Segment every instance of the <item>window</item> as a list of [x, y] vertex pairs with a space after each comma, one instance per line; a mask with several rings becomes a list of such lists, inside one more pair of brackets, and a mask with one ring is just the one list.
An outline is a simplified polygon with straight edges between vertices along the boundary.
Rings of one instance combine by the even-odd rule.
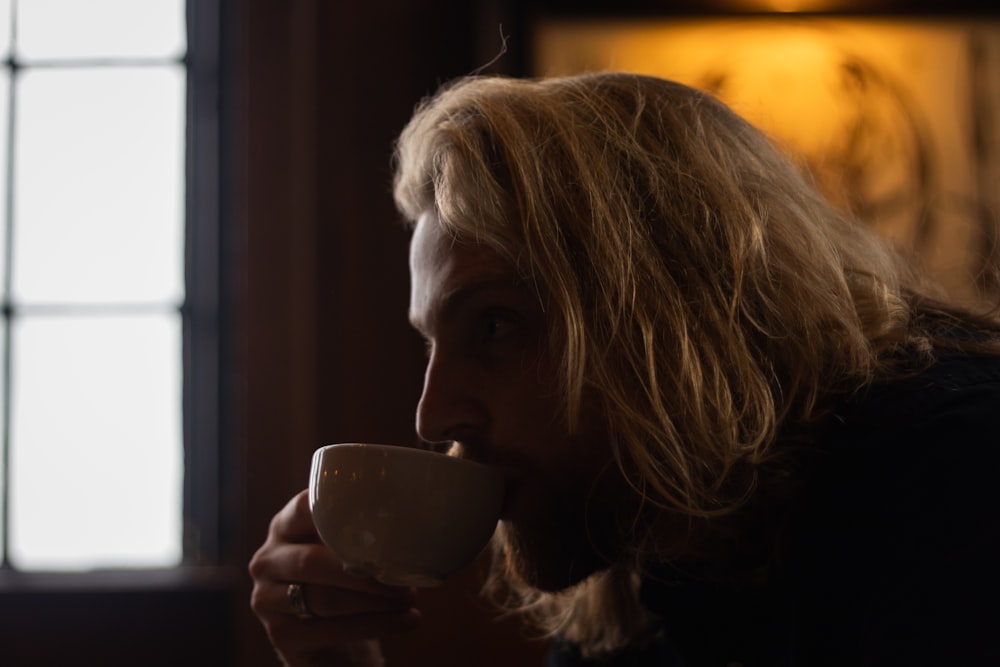
[[23, 571], [86, 570], [94, 568], [172, 567], [197, 556], [199, 526], [183, 499], [192, 493], [191, 462], [212, 460], [203, 453], [191, 454], [192, 441], [205, 439], [192, 420], [207, 411], [191, 399], [194, 372], [203, 373], [200, 392], [214, 388], [212, 370], [192, 370], [214, 330], [213, 263], [191, 244], [213, 239], [212, 201], [204, 185], [213, 168], [200, 159], [213, 149], [196, 143], [196, 133], [212, 126], [211, 104], [192, 99], [192, 62], [187, 51], [189, 19], [183, 0], [0, 0], [0, 187], [3, 208], [0, 261], [3, 276], [0, 384], [3, 454], [0, 464], [0, 537], [4, 567]]

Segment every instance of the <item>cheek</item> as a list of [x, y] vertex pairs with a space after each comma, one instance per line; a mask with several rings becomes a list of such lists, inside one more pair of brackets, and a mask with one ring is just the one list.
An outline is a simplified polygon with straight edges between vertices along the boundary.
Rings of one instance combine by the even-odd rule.
[[603, 403], [593, 391], [585, 391], [574, 424], [569, 423], [566, 403], [554, 364], [545, 358], [521, 375], [518, 389], [511, 394], [511, 404], [517, 404], [515, 414], [508, 415], [513, 421], [518, 422], [523, 441], [533, 443], [532, 458], [546, 463], [550, 473], [557, 469], [560, 477], [571, 480], [574, 487], [587, 486], [610, 465], [614, 466]]
[[564, 402], [557, 376], [548, 364], [535, 362], [522, 364], [501, 384], [503, 391], [497, 394], [493, 402], [493, 411], [498, 425], [509, 424], [516, 427], [525, 438], [535, 433], [551, 437], [559, 435], [564, 439], [568, 431]]
[[609, 429], [603, 403], [598, 398], [592, 390], [585, 390], [577, 415], [576, 423], [572, 425], [572, 437], [577, 443], [577, 454], [591, 470], [597, 470], [606, 471], [609, 465], [614, 465], [614, 459], [611, 449], [611, 441], [609, 437]]

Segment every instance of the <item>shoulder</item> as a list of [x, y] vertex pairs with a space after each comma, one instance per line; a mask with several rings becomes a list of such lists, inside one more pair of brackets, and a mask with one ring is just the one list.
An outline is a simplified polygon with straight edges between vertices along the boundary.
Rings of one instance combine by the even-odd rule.
[[807, 479], [803, 493], [818, 506], [834, 505], [840, 513], [852, 508], [859, 512], [878, 514], [897, 504], [909, 511], [959, 510], [962, 503], [978, 497], [986, 507], [997, 507], [998, 497], [990, 483], [1000, 462], [1000, 357], [945, 357], [924, 371], [892, 381], [875, 384], [851, 398], [834, 411], [815, 441], [815, 465]]
[[916, 375], [873, 387], [839, 409], [817, 442], [819, 453], [795, 509], [788, 536], [789, 575], [814, 619], [840, 626], [861, 654], [879, 654], [888, 659], [894, 650], [902, 650], [923, 665], [927, 656], [959, 658], [981, 659], [1000, 650], [985, 627], [1000, 622], [994, 603], [1000, 596], [1000, 498], [995, 489], [996, 470], [1000, 463], [1000, 359], [988, 357], [948, 357]]
[[901, 512], [961, 511], [964, 506], [997, 507], [998, 498], [993, 489], [996, 470], [1000, 463], [1000, 357], [949, 357], [914, 375], [874, 385], [845, 402], [831, 416], [815, 441], [815, 465], [805, 483], [804, 496], [819, 508], [842, 513], [850, 510], [870, 516], [891, 512], [895, 506]]
[[823, 448], [835, 452], [843, 450], [875, 455], [882, 451], [892, 455], [895, 447], [905, 442], [910, 452], [915, 443], [932, 443], [943, 437], [948, 438], [951, 447], [960, 447], [964, 442], [986, 440], [1000, 444], [1000, 433], [995, 427], [1000, 425], [1000, 357], [948, 355], [922, 371], [870, 385], [845, 401], [835, 410], [819, 438]]

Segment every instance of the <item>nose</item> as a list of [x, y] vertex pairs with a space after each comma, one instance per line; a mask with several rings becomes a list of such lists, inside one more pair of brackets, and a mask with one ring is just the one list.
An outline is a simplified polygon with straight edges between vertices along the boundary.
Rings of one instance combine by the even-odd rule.
[[432, 350], [426, 370], [423, 390], [416, 412], [416, 431], [423, 440], [433, 443], [472, 440], [481, 435], [488, 422], [488, 411], [480, 393], [482, 385], [475, 376], [475, 369], [451, 357], [436, 347]]

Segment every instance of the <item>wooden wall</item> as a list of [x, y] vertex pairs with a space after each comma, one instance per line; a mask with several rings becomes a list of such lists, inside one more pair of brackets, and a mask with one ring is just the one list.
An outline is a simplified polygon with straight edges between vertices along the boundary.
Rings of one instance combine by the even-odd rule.
[[[423, 345], [405, 322], [408, 298], [407, 235], [390, 200], [390, 158], [392, 143], [419, 99], [449, 78], [474, 70], [499, 50], [499, 24], [486, 29], [500, 9], [466, 0], [370, 0], [366, 2], [246, 0], [243, 4], [244, 51], [242, 121], [245, 126], [237, 219], [242, 223], [232, 245], [243, 271], [237, 290], [240, 318], [239, 382], [244, 389], [238, 462], [243, 484], [238, 561], [246, 562], [264, 537], [270, 517], [296, 491], [305, 487], [311, 451], [328, 442], [367, 439], [407, 444], [414, 441], [413, 414], [422, 383]], [[424, 596], [425, 623], [418, 631], [385, 643], [390, 665], [539, 665], [541, 646], [523, 641], [515, 624], [494, 622], [494, 612], [477, 596], [479, 563], [455, 581]], [[248, 578], [235, 598], [238, 665], [275, 665], [262, 630], [247, 608]]]

